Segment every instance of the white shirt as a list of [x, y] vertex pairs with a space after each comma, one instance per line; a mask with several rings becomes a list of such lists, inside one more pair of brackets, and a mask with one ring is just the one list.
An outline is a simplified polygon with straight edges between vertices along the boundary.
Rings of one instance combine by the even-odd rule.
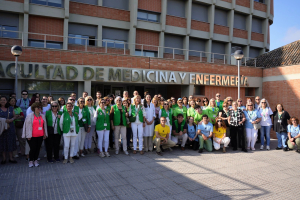
[[[143, 115], [145, 118], [146, 114], [144, 107], [140, 105], [138, 105], [138, 106], [137, 108], [134, 104], [136, 116], [136, 120], [137, 121], [133, 122], [139, 124], [144, 122], [140, 122], [138, 114], [139, 106], [141, 106], [142, 112], [143, 110]], [[131, 117], [131, 109], [129, 109], [129, 114]]]
[[51, 106], [50, 104], [46, 104], [48, 105], [45, 107], [43, 107], [43, 111], [40, 113], [44, 115], [46, 114], [46, 111], [50, 110]]
[[146, 113], [145, 118], [146, 116], [146, 118], [149, 122], [153, 120], [153, 117], [156, 118], [155, 111], [155, 107], [153, 103], [150, 103], [150, 107], [144, 108], [144, 109]]
[[272, 116], [273, 112], [270, 107], [268, 107], [264, 109], [260, 108], [258, 111], [259, 115], [261, 115], [262, 119], [260, 123], [261, 123], [261, 126], [268, 126], [272, 125], [272, 121], [270, 117], [271, 114]]

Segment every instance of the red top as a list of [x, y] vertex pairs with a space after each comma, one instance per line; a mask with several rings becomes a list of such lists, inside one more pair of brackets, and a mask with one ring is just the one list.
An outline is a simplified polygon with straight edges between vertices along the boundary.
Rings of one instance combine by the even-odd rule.
[[42, 116], [36, 117], [34, 114], [33, 126], [32, 133], [32, 137], [39, 137], [44, 136], [44, 122]]

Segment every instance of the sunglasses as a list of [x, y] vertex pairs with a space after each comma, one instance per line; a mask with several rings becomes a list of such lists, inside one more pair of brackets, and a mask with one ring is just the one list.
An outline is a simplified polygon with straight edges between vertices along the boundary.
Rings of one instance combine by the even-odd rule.
[[230, 101], [234, 101], [232, 100], [227, 100]]
[[198, 102], [202, 102], [200, 101], [195, 101]]
[[182, 101], [178, 101], [178, 103], [184, 103]]
[[85, 103], [85, 101], [80, 101], [80, 103]]
[[254, 105], [247, 105], [252, 107]]
[[259, 99], [254, 99], [257, 100], [261, 100]]
[[21, 94], [24, 95], [29, 95], [27, 94]]
[[220, 120], [216, 121], [219, 122], [223, 122]]
[[240, 102], [244, 102], [242, 101], [237, 101]]
[[59, 107], [57, 106], [51, 106], [54, 107]]
[[220, 97], [222, 95], [216, 95], [216, 97]]
[[105, 104], [107, 102], [102, 102], [100, 103]]
[[205, 102], [209, 102], [206, 100], [202, 101]]
[[166, 105], [170, 105], [168, 104], [163, 104]]
[[267, 103], [265, 102], [260, 102], [263, 103]]
[[69, 101], [76, 101], [73, 99], [69, 99]]
[[92, 101], [92, 99], [88, 99], [87, 101]]

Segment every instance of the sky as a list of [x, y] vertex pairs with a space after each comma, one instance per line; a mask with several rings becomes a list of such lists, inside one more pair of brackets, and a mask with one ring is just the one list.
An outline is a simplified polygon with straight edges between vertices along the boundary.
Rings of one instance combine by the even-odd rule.
[[277, 48], [285, 45], [300, 39], [300, 0], [274, 0], [274, 18], [273, 23], [270, 28], [270, 50], [273, 50]]

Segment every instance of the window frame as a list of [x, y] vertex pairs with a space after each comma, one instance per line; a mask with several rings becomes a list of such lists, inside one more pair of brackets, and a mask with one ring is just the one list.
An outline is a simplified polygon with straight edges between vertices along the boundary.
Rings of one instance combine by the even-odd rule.
[[[30, 3], [38, 5], [42, 5], [47, 6], [58, 8], [64, 8], [64, 0], [60, 0], [61, 2], [61, 4], [53, 3], [48, 1], [52, 1], [50, 0], [42, 0], [44, 1], [40, 0], [30, 0]], [[41, 2], [46, 2], [44, 3]]]
[[[3, 38], [12, 38], [16, 39], [20, 38], [18, 36], [18, 27], [16, 26], [2, 25], [0, 23], [0, 37]], [[9, 30], [7, 31], [2, 29], [5, 27], [15, 27], [16, 29], [15, 31], [17, 32], [10, 32], [13, 30]], [[15, 37], [10, 37], [4, 36], [2, 35], [6, 32], [7, 33], [15, 34]]]
[[[137, 20], [145, 21], [149, 22], [160, 23], [160, 13], [152, 12], [147, 11], [139, 9], [137, 13]], [[157, 17], [157, 21], [151, 20], [149, 20], [149, 15], [153, 15]], [[142, 13], [147, 15], [147, 18], [139, 18], [139, 13]]]
[[[46, 41], [46, 47], [44, 47], [44, 42], [43, 40], [29, 39], [28, 40], [28, 46], [32, 47], [36, 48], [40, 48], [53, 49], [62, 49], [63, 44], [62, 42], [50, 41]], [[60, 45], [60, 48], [51, 48], [47, 47], [47, 44], [50, 44], [48, 43], [52, 44], [56, 44]], [[43, 44], [43, 45], [42, 47], [32, 46], [31, 43], [31, 42], [35, 42], [39, 43], [39, 42]]]
[[[123, 48], [127, 49], [126, 41], [119, 40], [107, 39], [103, 38], [102, 41], [102, 47], [105, 47], [106, 41], [110, 41], [111, 42], [107, 42], [107, 48], [112, 48], [121, 49], [125, 49]], [[123, 46], [121, 47], [116, 47], [116, 44], [121, 45]], [[114, 44], [113, 47], [108, 45], [108, 44], [112, 44], [112, 43]]]
[[[137, 49], [135, 50], [135, 56], [151, 57], [155, 58], [158, 57], [158, 51], [143, 50], [143, 54], [142, 56], [142, 51], [139, 49]], [[154, 53], [154, 56], [148, 56], [144, 53]], [[140, 52], [140, 55], [137, 55], [136, 53], [139, 52]]]

